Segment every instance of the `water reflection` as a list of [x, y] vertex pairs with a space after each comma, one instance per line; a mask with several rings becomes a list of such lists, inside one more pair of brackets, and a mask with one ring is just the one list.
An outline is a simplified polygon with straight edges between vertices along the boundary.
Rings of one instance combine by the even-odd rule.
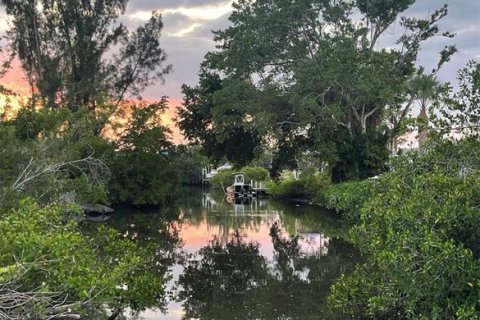
[[202, 194], [191, 194], [169, 215], [175, 219], [164, 219], [165, 213], [136, 215], [126, 214], [116, 221], [123, 232], [135, 233], [140, 242], [145, 245], [156, 243], [160, 262], [164, 267], [163, 272], [172, 278], [165, 289], [171, 293], [165, 295], [165, 302], [129, 318], [134, 319], [309, 319], [328, 318], [324, 306], [330, 285], [341, 273], [349, 271], [357, 259], [354, 249], [341, 238], [344, 230], [340, 221], [334, 216], [315, 207], [301, 205], [280, 203], [264, 199], [255, 200], [244, 203], [228, 203], [222, 195]]
[[[198, 252], [199, 259], [192, 259], [186, 263], [185, 270], [178, 281], [179, 289], [178, 301], [182, 301], [185, 313], [183, 319], [317, 319], [325, 315], [324, 303], [330, 285], [341, 271], [351, 268], [353, 262], [348, 255], [345, 256], [345, 243], [335, 238], [325, 246], [331, 247], [331, 253], [327, 255], [321, 246], [317, 252], [304, 253], [299, 242], [299, 237], [289, 237], [284, 235], [278, 223], [274, 223], [269, 231], [274, 249], [272, 261], [259, 253], [259, 243], [249, 242], [237, 232], [233, 233], [227, 243], [223, 245], [216, 237]], [[343, 268], [338, 268], [338, 262], [343, 262]]]

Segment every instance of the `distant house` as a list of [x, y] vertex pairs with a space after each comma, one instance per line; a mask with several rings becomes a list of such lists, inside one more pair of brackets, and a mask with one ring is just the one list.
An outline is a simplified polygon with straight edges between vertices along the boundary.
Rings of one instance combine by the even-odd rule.
[[216, 175], [219, 171], [224, 170], [228, 170], [233, 168], [232, 164], [226, 163], [218, 167], [208, 166], [207, 166], [202, 169], [202, 176], [205, 182], [207, 182]]

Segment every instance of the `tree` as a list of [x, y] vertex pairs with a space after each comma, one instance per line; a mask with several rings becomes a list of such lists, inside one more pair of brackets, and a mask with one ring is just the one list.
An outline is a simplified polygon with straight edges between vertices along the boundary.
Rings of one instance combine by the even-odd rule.
[[[294, 156], [307, 151], [316, 154], [319, 162], [326, 162], [331, 166], [334, 180], [363, 177], [383, 171], [388, 154], [386, 150], [388, 137], [391, 133], [385, 126], [385, 115], [392, 113], [397, 114], [411, 106], [406, 89], [409, 80], [417, 71], [415, 65], [421, 42], [440, 34], [438, 23], [447, 13], [446, 6], [436, 11], [427, 19], [407, 18], [399, 19], [406, 30], [398, 40], [399, 47], [392, 49], [376, 49], [378, 41], [387, 29], [414, 1], [410, 0], [398, 1], [322, 1], [316, 0], [294, 1], [255, 1], [243, 0], [234, 3], [234, 11], [230, 17], [233, 26], [213, 33], [218, 49], [207, 54], [203, 67], [211, 72], [223, 74], [223, 86], [215, 96], [220, 97], [224, 96], [235, 97], [228, 100], [213, 99], [211, 107], [211, 121], [217, 124], [224, 119], [215, 111], [233, 108], [244, 113], [236, 117], [246, 126], [255, 126], [262, 137], [268, 137], [262, 140], [264, 146], [272, 146], [278, 160], [276, 167], [292, 166], [287, 162]], [[446, 62], [455, 51], [455, 47], [447, 46], [442, 50], [436, 71]], [[288, 153], [290, 158], [282, 157], [281, 153]], [[447, 31], [443, 36], [452, 37]], [[361, 157], [350, 157], [355, 153]]]
[[1, 141], [0, 180], [0, 202], [3, 206], [16, 205], [16, 199], [28, 196], [32, 197], [42, 204], [58, 201], [69, 194], [70, 201], [82, 205], [87, 203], [106, 202], [106, 197], [105, 189], [110, 177], [109, 162], [114, 151], [112, 145], [99, 137], [92, 134], [91, 127], [82, 120], [83, 112], [73, 114], [67, 109], [49, 110], [24, 107], [17, 112], [15, 118], [0, 122]]
[[440, 131], [441, 134], [459, 134], [463, 136], [471, 136], [477, 138], [480, 136], [480, 111], [479, 107], [480, 101], [480, 61], [471, 60], [463, 69], [459, 70], [457, 77], [459, 84], [459, 90], [453, 94], [451, 86], [447, 88], [448, 90], [444, 92], [439, 102], [436, 106], [440, 109], [440, 113], [434, 115], [433, 121], [435, 125]]
[[162, 101], [144, 106], [133, 106], [131, 118], [125, 130], [120, 136], [116, 144], [119, 149], [116, 153], [112, 163], [113, 174], [110, 183], [110, 189], [111, 195], [115, 202], [139, 205], [165, 205], [173, 203], [176, 195], [176, 189], [179, 185], [179, 178], [175, 171], [175, 165], [173, 155], [173, 145], [169, 139], [171, 133], [170, 129], [162, 124], [161, 117], [167, 107], [167, 102], [164, 98]]
[[439, 82], [434, 75], [430, 74], [431, 75], [425, 75], [423, 74], [416, 77], [411, 80], [410, 85], [412, 87], [412, 91], [416, 92], [416, 96], [422, 113], [426, 113], [430, 104], [433, 99], [435, 99], [436, 95], [439, 91]]
[[[201, 145], [203, 151], [213, 162], [217, 163], [225, 158], [236, 165], [241, 166], [245, 165], [255, 157], [255, 149], [260, 141], [257, 129], [242, 122], [245, 115], [244, 107], [242, 103], [243, 97], [251, 93], [252, 88], [243, 86], [244, 82], [239, 84], [236, 91], [222, 92], [224, 84], [219, 75], [202, 69], [200, 76], [200, 84], [196, 87], [182, 86], [184, 101], [182, 106], [177, 113], [177, 119], [179, 127], [185, 135], [192, 143]], [[234, 100], [238, 103], [229, 103]]]
[[388, 131], [388, 148], [393, 155], [398, 151], [397, 145], [399, 136], [408, 131], [408, 125], [412, 123], [409, 120], [409, 115], [416, 101], [420, 109], [420, 117], [417, 117], [417, 122], [423, 122], [418, 124], [419, 130], [421, 131], [419, 139], [422, 145], [426, 138], [428, 124], [427, 113], [431, 108], [439, 99], [441, 92], [445, 90], [445, 86], [439, 82], [434, 73], [430, 74], [420, 73], [423, 70], [419, 70], [419, 72], [411, 77], [406, 83], [405, 88], [406, 95], [408, 100], [400, 107], [390, 108], [387, 112], [389, 130]]
[[[170, 66], [160, 67], [167, 57], [159, 42], [160, 33], [163, 26], [159, 12], [154, 12], [150, 20], [131, 34], [123, 24], [118, 22], [120, 15], [124, 13], [128, 0], [120, 0], [108, 1], [104, 0], [72, 1], [56, 0], [52, 1], [42, 0], [17, 1], [4, 0], [0, 3], [5, 7], [7, 14], [13, 17], [11, 29], [7, 33], [14, 53], [20, 60], [25, 71], [33, 93], [38, 92], [46, 107], [54, 107], [60, 104], [66, 104], [70, 109], [75, 110], [84, 107], [94, 111], [96, 107], [96, 99], [105, 96], [113, 100], [116, 108], [127, 93], [137, 94], [154, 81], [160, 79], [170, 70]], [[107, 61], [107, 53], [117, 45], [121, 45], [119, 53]]]

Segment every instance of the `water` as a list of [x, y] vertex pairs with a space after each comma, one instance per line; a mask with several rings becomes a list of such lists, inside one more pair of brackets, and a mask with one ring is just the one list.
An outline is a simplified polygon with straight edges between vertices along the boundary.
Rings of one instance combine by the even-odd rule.
[[159, 288], [161, 295], [157, 304], [140, 312], [127, 311], [122, 318], [129, 319], [161, 319], [165, 320], [190, 319], [315, 319], [328, 318], [325, 302], [330, 286], [341, 273], [349, 272], [358, 260], [356, 250], [341, 238], [346, 230], [339, 218], [320, 208], [303, 204], [292, 204], [263, 199], [243, 204], [230, 204], [220, 195], [203, 194], [199, 192], [192, 192], [180, 200], [178, 207], [168, 212], [139, 213], [125, 212], [116, 215], [108, 223], [136, 241], [142, 246], [155, 246], [157, 272], [167, 278], [164, 288]]

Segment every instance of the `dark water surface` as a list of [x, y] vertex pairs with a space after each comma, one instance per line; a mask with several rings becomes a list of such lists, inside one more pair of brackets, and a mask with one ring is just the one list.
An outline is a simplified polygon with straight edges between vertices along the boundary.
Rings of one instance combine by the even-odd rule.
[[120, 230], [124, 235], [137, 240], [140, 245], [156, 245], [159, 269], [167, 279], [162, 297], [157, 305], [138, 313], [125, 312], [125, 319], [296, 319], [316, 319], [329, 318], [325, 305], [330, 286], [341, 273], [348, 272], [358, 260], [356, 250], [341, 237], [347, 231], [338, 217], [320, 208], [303, 204], [295, 204], [263, 199], [244, 204], [230, 204], [220, 195], [205, 194], [197, 190], [186, 193], [176, 208], [166, 212], [120, 212], [107, 223]]

